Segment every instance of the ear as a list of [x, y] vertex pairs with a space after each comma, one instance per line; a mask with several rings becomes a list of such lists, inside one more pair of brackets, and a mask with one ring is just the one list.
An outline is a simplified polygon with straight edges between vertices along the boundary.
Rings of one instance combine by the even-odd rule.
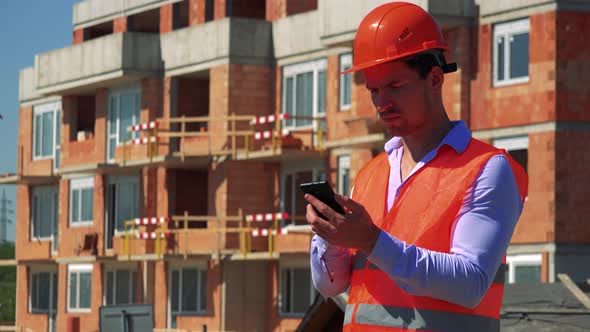
[[434, 66], [428, 75], [428, 81], [431, 88], [437, 90], [441, 90], [444, 82], [444, 74], [441, 68], [437, 66]]

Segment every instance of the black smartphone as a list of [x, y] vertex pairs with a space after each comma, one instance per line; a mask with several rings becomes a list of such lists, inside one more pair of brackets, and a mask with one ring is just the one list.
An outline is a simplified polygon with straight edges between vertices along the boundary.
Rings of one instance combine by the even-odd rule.
[[[330, 184], [326, 181], [323, 180], [321, 181], [312, 182], [300, 184], [300, 188], [304, 193], [313, 195], [315, 197], [331, 208], [338, 213], [344, 214], [345, 212], [341, 205], [337, 203], [334, 197], [334, 192]], [[324, 219], [329, 220], [323, 215], [314, 207], [314, 209], [319, 216]]]

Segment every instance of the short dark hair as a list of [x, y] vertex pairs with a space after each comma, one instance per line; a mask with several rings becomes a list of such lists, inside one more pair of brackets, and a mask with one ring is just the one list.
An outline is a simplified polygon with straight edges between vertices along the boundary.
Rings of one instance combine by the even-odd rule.
[[411, 69], [417, 72], [421, 79], [426, 79], [433, 67], [441, 67], [444, 73], [452, 72], [456, 70], [456, 64], [447, 65], [443, 52], [440, 50], [435, 50], [427, 52], [419, 53], [405, 60], [406, 65]]

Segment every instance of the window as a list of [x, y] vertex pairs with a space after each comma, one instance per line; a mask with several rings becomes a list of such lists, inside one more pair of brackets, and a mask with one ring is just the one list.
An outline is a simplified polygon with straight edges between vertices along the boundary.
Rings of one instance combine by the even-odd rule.
[[31, 206], [32, 204], [31, 219], [31, 239], [35, 238], [41, 240], [46, 240], [53, 239], [56, 234], [57, 236], [58, 218], [58, 191], [56, 186], [43, 186], [39, 187], [34, 187], [32, 193]]
[[141, 96], [140, 89], [131, 89], [111, 91], [109, 98], [107, 146], [107, 160], [110, 162], [114, 161], [115, 155], [115, 150], [117, 146], [127, 142], [131, 139], [139, 137], [139, 132], [132, 133], [128, 131], [128, 127], [139, 124], [141, 101]]
[[498, 86], [526, 82], [529, 80], [529, 28], [530, 30], [529, 18], [521, 20], [494, 25], [493, 40], [493, 85]]
[[507, 279], [509, 283], [541, 283], [541, 267], [542, 259], [541, 254], [527, 254], [525, 255], [515, 255], [507, 257], [508, 271], [508, 277]]
[[[312, 118], [321, 117], [325, 116], [326, 94], [326, 59], [285, 67], [283, 71], [283, 111], [291, 116], [291, 117], [285, 121], [285, 128], [295, 128], [315, 126]], [[322, 129], [326, 128], [323, 120], [322, 123]]]
[[72, 179], [70, 182], [70, 226], [81, 225], [91, 225], [93, 222], [93, 202], [94, 182], [94, 178], [85, 178], [81, 179]]
[[[340, 110], [349, 110], [351, 106], [351, 80], [352, 76], [351, 72], [346, 74], [339, 74], [340, 79], [339, 92]], [[352, 68], [352, 54], [345, 54], [340, 56], [340, 73], [349, 69]]]
[[286, 315], [303, 316], [314, 299], [315, 291], [312, 285], [311, 278], [311, 273], [309, 267], [286, 267], [280, 269], [280, 280], [279, 311], [281, 315]]
[[57, 304], [57, 273], [50, 271], [37, 271], [33, 270], [30, 272], [29, 285], [29, 312], [34, 313], [55, 313]]
[[304, 195], [299, 188], [300, 184], [313, 181], [325, 180], [326, 178], [323, 168], [318, 167], [316, 168], [312, 168], [285, 170], [282, 175], [283, 182], [281, 200], [282, 211], [287, 212], [292, 217], [291, 224], [294, 225], [302, 225], [307, 226], [307, 223], [303, 217], [305, 216], [307, 202], [304, 198]]
[[493, 144], [496, 148], [505, 149], [512, 158], [522, 166], [528, 174], [528, 135], [523, 136], [511, 137], [506, 138], [494, 139]]
[[139, 217], [139, 176], [117, 176], [108, 178], [107, 197], [107, 206], [108, 212], [107, 217], [113, 221], [113, 228], [117, 231], [124, 231], [124, 222]]
[[137, 272], [133, 269], [107, 269], [105, 273], [106, 274], [105, 278], [104, 295], [103, 301], [105, 305], [116, 305], [136, 303], [137, 295]]
[[169, 281], [170, 285], [169, 290], [170, 322], [170, 328], [176, 328], [176, 319], [178, 316], [191, 315], [202, 315], [206, 313], [207, 277], [207, 270], [203, 267], [185, 266], [183, 267], [176, 267], [171, 269]]
[[60, 150], [61, 112], [61, 102], [55, 102], [46, 104], [35, 106], [33, 112], [34, 116], [33, 121], [33, 160], [48, 159], [55, 159], [54, 168], [59, 168]]
[[91, 284], [92, 264], [77, 264], [68, 266], [68, 291], [67, 296], [68, 312], [90, 312], [91, 304]]
[[350, 155], [342, 155], [338, 157], [337, 173], [338, 179], [338, 193], [344, 195], [349, 195], [350, 187]]

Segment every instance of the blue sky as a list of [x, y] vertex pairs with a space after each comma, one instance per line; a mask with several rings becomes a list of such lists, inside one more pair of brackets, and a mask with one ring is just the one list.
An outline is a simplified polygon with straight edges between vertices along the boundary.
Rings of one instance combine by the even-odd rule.
[[[68, 0], [1, 0], [0, 5], [0, 12], [2, 16], [0, 23], [0, 42], [2, 46], [0, 53], [0, 112], [3, 118], [0, 122], [0, 150], [2, 154], [0, 158], [0, 174], [16, 172], [16, 154], [18, 127], [18, 111], [19, 107], [18, 94], [18, 80], [19, 70], [33, 65], [35, 53], [36, 54], [70, 45], [72, 41], [72, 12], [73, 4], [80, 1]], [[3, 186], [6, 190], [7, 198], [12, 200], [15, 207], [16, 186]], [[8, 232], [9, 239], [14, 239], [14, 215], [12, 215], [13, 224], [9, 225]]]

